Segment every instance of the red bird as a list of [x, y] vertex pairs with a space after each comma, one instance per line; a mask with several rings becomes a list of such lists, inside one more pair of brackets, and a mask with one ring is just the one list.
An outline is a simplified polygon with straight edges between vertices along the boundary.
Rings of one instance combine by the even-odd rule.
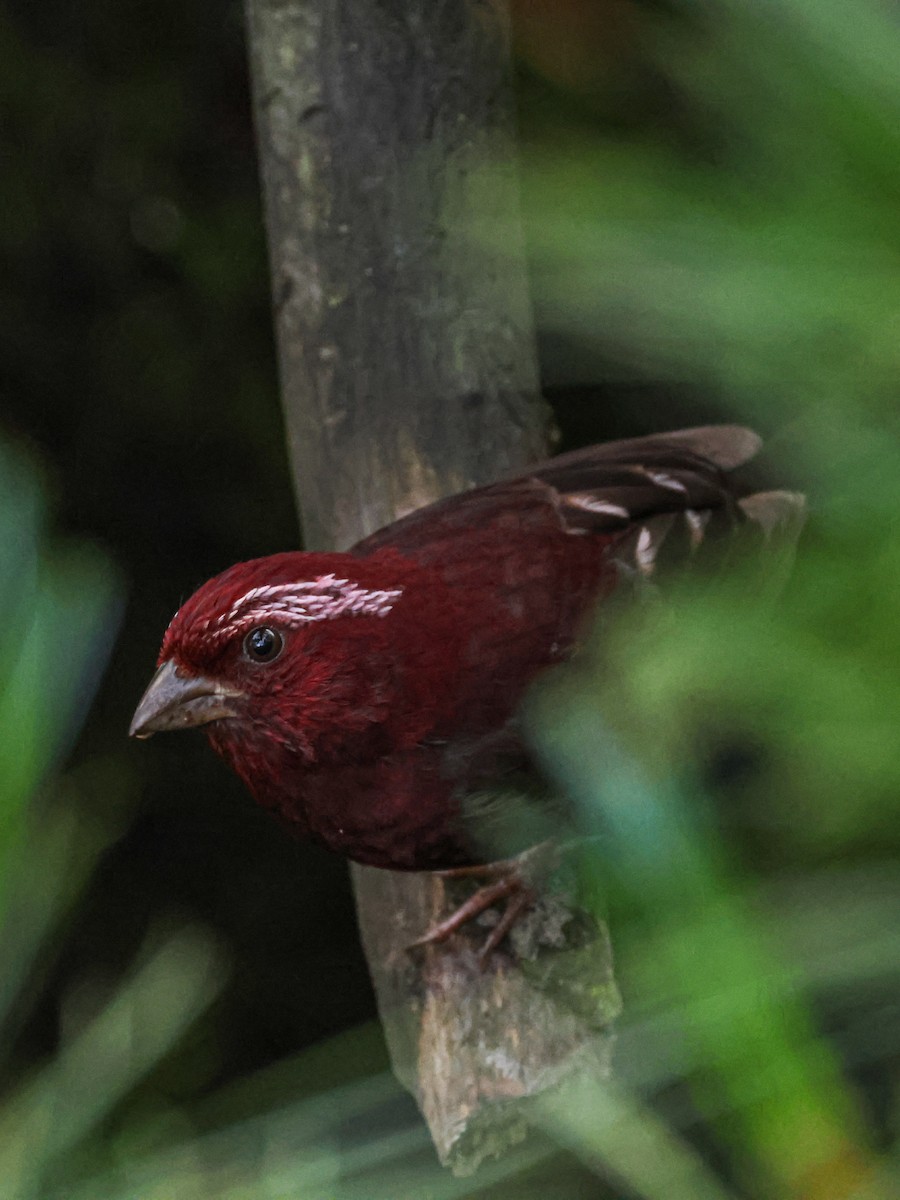
[[[504, 801], [469, 803], [529, 764], [516, 723], [516, 711], [529, 685], [544, 669], [569, 657], [597, 604], [618, 588], [634, 588], [653, 575], [659, 548], [689, 551], [702, 540], [711, 515], [728, 524], [755, 521], [767, 529], [797, 511], [802, 501], [791, 493], [764, 493], [738, 500], [727, 472], [755, 454], [760, 440], [750, 430], [723, 425], [617, 442], [560, 456], [516, 478], [472, 490], [419, 510], [365, 539], [346, 553], [289, 552], [238, 564], [203, 585], [178, 611], [165, 634], [155, 676], [135, 712], [132, 735], [204, 725], [211, 744], [247, 784], [255, 799], [298, 833], [358, 862], [398, 870], [441, 870], [483, 862]], [[492, 898], [516, 891], [516, 881], [493, 887]]]

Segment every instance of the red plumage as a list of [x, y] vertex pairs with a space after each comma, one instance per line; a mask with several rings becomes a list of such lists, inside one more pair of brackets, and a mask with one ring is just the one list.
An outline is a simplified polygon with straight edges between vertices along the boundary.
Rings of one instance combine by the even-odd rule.
[[[652, 574], [662, 541], [675, 544], [674, 522], [682, 514], [685, 551], [699, 540], [712, 511], [736, 523], [746, 519], [725, 472], [754, 453], [758, 440], [747, 430], [721, 427], [611, 444], [555, 459], [519, 479], [478, 489], [422, 509], [341, 554], [287, 553], [236, 565], [202, 586], [177, 613], [164, 637], [157, 675], [135, 716], [132, 732], [144, 737], [158, 730], [205, 724], [211, 744], [239, 774], [257, 800], [299, 833], [357, 861], [395, 869], [437, 869], [479, 860], [478, 833], [467, 818], [466, 797], [527, 760], [514, 718], [525, 691], [541, 671], [569, 656], [594, 606], [617, 586]], [[795, 498], [772, 492], [779, 521]]]

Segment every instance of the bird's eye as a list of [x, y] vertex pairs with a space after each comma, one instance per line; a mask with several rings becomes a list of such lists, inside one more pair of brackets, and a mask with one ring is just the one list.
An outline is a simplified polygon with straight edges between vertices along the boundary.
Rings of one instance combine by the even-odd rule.
[[284, 645], [283, 636], [277, 631], [268, 627], [258, 627], [251, 630], [246, 636], [243, 643], [245, 653], [251, 660], [262, 663], [268, 663], [274, 661], [280, 654]]

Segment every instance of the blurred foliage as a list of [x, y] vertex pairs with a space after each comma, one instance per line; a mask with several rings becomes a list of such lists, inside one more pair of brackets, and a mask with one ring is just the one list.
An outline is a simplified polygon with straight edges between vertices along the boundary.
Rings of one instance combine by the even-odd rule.
[[26, 461], [0, 444], [0, 561], [3, 565], [2, 596], [6, 620], [2, 638], [0, 689], [0, 714], [4, 735], [0, 751], [0, 797], [0, 881], [7, 882], [10, 861], [20, 848], [28, 804], [50, 765], [70, 742], [85, 712], [85, 696], [90, 694], [111, 646], [117, 622], [113, 602], [116, 587], [107, 561], [88, 544], [55, 546], [47, 544], [44, 507], [38, 486]]
[[[895, 594], [900, 583], [891, 487], [898, 474], [896, 210], [900, 183], [897, 14], [872, 0], [851, 7], [824, 0], [517, 1], [526, 211], [546, 377], [591, 385], [586, 398], [558, 408], [565, 433], [593, 437], [707, 417], [742, 419], [768, 433], [770, 471], [811, 495], [811, 516], [790, 584], [773, 605], [751, 560], [721, 578], [692, 577], [602, 629], [585, 661], [545, 682], [532, 708], [538, 745], [596, 833], [583, 852], [584, 889], [611, 918], [626, 1004], [614, 1083], [577, 1084], [543, 1106], [541, 1135], [471, 1181], [440, 1173], [412, 1104], [386, 1074], [385, 1050], [373, 1023], [271, 1063], [371, 1011], [359, 963], [347, 965], [351, 909], [330, 868], [281, 844], [192, 749], [159, 750], [142, 785], [118, 738], [175, 597], [232, 559], [282, 548], [294, 539], [270, 352], [264, 263], [237, 10], [92, 4], [11, 10], [0, 21], [0, 87], [11, 122], [5, 176], [9, 214], [0, 231], [4, 417], [52, 453], [67, 526], [102, 533], [133, 578], [127, 654], [118, 655], [72, 771], [48, 783], [73, 737], [114, 637], [116, 591], [106, 560], [88, 545], [47, 541], [40, 490], [23, 460], [6, 452], [0, 465], [0, 583], [8, 614], [0, 689], [0, 860], [3, 906], [1, 1195], [76, 1200], [196, 1200], [604, 1197], [610, 1200], [886, 1200], [897, 1193], [900, 918]], [[152, 810], [122, 832], [137, 790]]]
[[[774, 446], [792, 486], [809, 487], [813, 513], [790, 584], [780, 600], [766, 604], [759, 560], [733, 563], [723, 579], [685, 577], [661, 604], [639, 605], [598, 631], [591, 661], [547, 684], [536, 706], [538, 735], [550, 765], [581, 802], [599, 837], [585, 871], [609, 890], [621, 970], [634, 989], [629, 1020], [646, 1009], [666, 1054], [680, 1047], [680, 1078], [729, 1163], [726, 1176], [751, 1196], [895, 1195], [899, 1180], [879, 1182], [874, 1148], [895, 1143], [900, 1032], [896, 1020], [900, 760], [895, 731], [900, 713], [894, 602], [900, 580], [890, 482], [900, 466], [896, 405], [899, 295], [895, 212], [900, 191], [900, 93], [895, 70], [900, 39], [895, 13], [877, 4], [726, 2], [672, 9], [645, 27], [645, 49], [678, 88], [681, 140], [655, 130], [624, 138], [574, 132], [562, 148], [538, 130], [525, 170], [540, 319], [591, 345], [596, 356], [631, 377], [681, 379], [715, 394], [735, 418], [779, 433]], [[875, 1064], [884, 1095], [878, 1121], [857, 1086]], [[838, 1011], [846, 1027], [824, 1039], [823, 1014]], [[645, 1042], [638, 1067], [646, 1087], [649, 1055]], [[879, 1030], [876, 1046], [863, 1032], [869, 1021]], [[675, 1194], [645, 1182], [647, 1196]]]
[[647, 657], [618, 664], [661, 748], [674, 749], [671, 698], [678, 689], [690, 698], [676, 710], [687, 723], [714, 716], [721, 728], [731, 722], [765, 745], [791, 795], [789, 821], [778, 840], [793, 856], [798, 844], [887, 836], [896, 825], [887, 798], [895, 792], [900, 758], [891, 732], [898, 703], [893, 597], [899, 565], [887, 497], [897, 469], [898, 435], [895, 400], [900, 363], [896, 321], [900, 307], [895, 212], [900, 193], [900, 97], [892, 53], [898, 46], [896, 17], [882, 6], [792, 3], [692, 5], [689, 24], [653, 26], [654, 45], [679, 85], [693, 131], [705, 130], [690, 156], [658, 138], [579, 142], [560, 159], [536, 147], [528, 165], [537, 288], [547, 322], [579, 330], [604, 357], [629, 373], [685, 379], [712, 390], [737, 418], [778, 434], [771, 447], [791, 481], [812, 491], [813, 520], [788, 601], [770, 614], [738, 603], [752, 583], [738, 576], [670, 621], [622, 631], [623, 644], [647, 646]]

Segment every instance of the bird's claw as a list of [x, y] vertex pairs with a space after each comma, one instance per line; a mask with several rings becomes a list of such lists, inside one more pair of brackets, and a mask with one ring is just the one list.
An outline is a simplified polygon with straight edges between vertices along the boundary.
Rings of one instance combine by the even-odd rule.
[[443, 943], [464, 926], [484, 912], [505, 900], [506, 906], [479, 952], [479, 962], [483, 967], [523, 913], [535, 902], [537, 895], [532, 878], [532, 872], [523, 869], [532, 865], [532, 857], [543, 857], [548, 849], [543, 845], [518, 857], [493, 863], [449, 869], [436, 873], [444, 878], [482, 877], [492, 881], [480, 887], [446, 918], [434, 924], [419, 938], [411, 944], [411, 949]]

